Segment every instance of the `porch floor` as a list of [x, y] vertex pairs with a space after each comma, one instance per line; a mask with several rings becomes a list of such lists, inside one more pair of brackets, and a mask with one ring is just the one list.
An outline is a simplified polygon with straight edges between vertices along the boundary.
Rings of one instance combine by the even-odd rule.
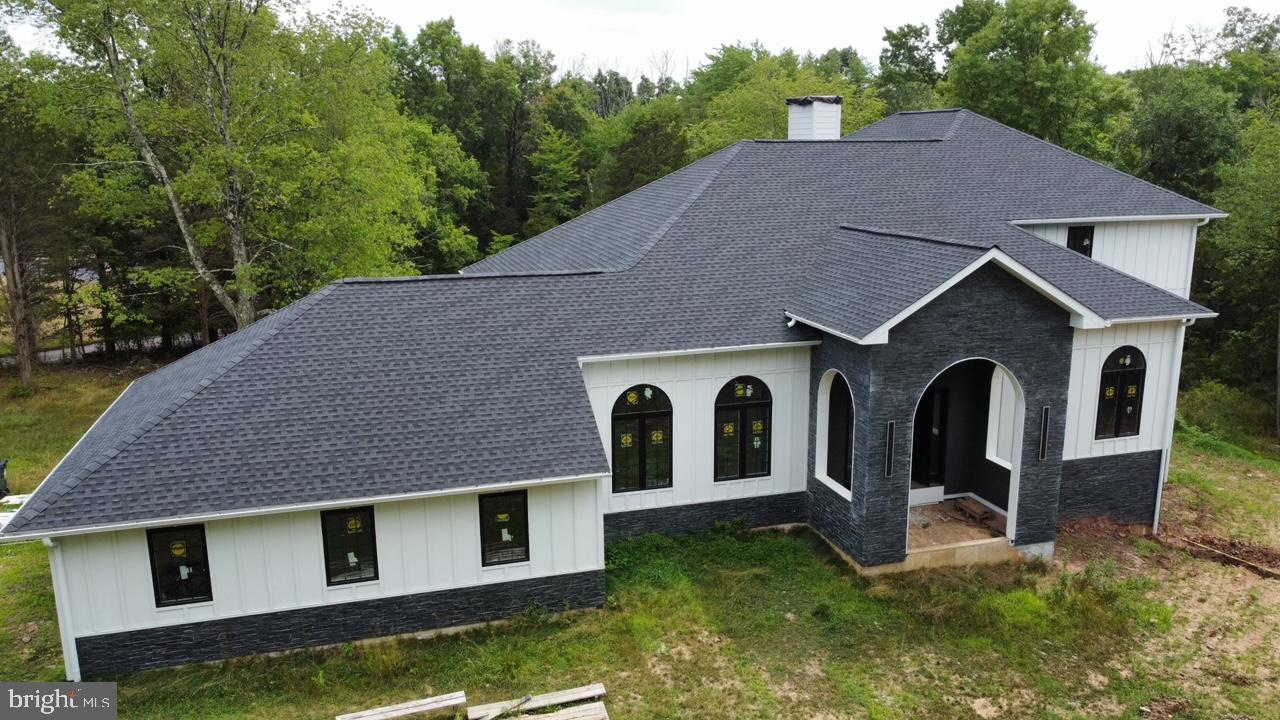
[[952, 510], [954, 502], [949, 500], [939, 503], [914, 507], [910, 509], [907, 548], [908, 552], [944, 546], [1003, 537], [1003, 525], [1005, 518], [997, 514], [989, 521], [991, 526], [970, 522]]

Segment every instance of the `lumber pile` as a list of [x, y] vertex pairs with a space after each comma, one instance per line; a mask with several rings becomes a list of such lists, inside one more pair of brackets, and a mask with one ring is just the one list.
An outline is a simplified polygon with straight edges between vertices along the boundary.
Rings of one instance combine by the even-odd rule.
[[336, 716], [336, 720], [386, 720], [446, 712], [454, 712], [467, 704], [465, 692], [459, 691], [453, 693], [411, 701], [399, 704]]
[[[591, 685], [539, 695], [527, 695], [523, 698], [467, 707], [467, 720], [497, 720], [501, 718], [509, 720], [608, 720], [609, 716], [603, 703], [598, 699], [607, 694], [602, 683], [596, 683]], [[536, 711], [555, 708], [552, 712], [537, 714]]]

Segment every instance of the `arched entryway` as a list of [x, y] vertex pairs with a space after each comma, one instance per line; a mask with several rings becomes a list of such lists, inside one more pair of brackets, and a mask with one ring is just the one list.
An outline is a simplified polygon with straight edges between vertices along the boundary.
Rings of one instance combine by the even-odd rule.
[[937, 375], [920, 395], [915, 412], [912, 438], [910, 506], [917, 507], [961, 499], [973, 499], [990, 510], [990, 524], [1013, 539], [1025, 414], [1024, 394], [1016, 377], [1004, 366], [985, 358], [972, 358], [953, 364]]

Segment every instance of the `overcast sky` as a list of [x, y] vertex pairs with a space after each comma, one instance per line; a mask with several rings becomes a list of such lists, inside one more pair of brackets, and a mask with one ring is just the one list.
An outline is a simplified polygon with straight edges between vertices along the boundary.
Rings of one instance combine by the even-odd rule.
[[[576, 0], [350, 0], [348, 7], [363, 7], [405, 28], [409, 33], [427, 21], [452, 15], [463, 38], [489, 52], [497, 40], [532, 38], [555, 53], [559, 68], [615, 68], [636, 80], [641, 72], [652, 75], [664, 56], [677, 78], [701, 63], [707, 52], [723, 43], [760, 41], [773, 51], [788, 47], [801, 53], [851, 45], [873, 62], [878, 56], [884, 28], [909, 23], [932, 23], [943, 9], [954, 6], [959, 0], [896, 0], [821, 2], [773, 0], [615, 0], [611, 2]], [[1139, 2], [1128, 0], [1076, 0], [1096, 27], [1094, 57], [1112, 72], [1142, 65], [1162, 34], [1192, 26], [1220, 27], [1224, 9], [1233, 4], [1248, 5], [1261, 12], [1280, 12], [1280, 0], [1171, 0]], [[10, 30], [25, 48], [41, 44], [33, 30], [21, 27]], [[323, 9], [334, 3], [327, 0], [308, 0], [313, 9]]]

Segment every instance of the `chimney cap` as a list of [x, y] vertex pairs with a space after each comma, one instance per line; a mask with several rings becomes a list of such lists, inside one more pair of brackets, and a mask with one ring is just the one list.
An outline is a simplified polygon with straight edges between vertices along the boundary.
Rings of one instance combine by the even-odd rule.
[[800, 105], [804, 106], [811, 105], [816, 102], [840, 105], [843, 101], [843, 97], [839, 95], [809, 95], [801, 97], [787, 98], [785, 102], [789, 105]]

